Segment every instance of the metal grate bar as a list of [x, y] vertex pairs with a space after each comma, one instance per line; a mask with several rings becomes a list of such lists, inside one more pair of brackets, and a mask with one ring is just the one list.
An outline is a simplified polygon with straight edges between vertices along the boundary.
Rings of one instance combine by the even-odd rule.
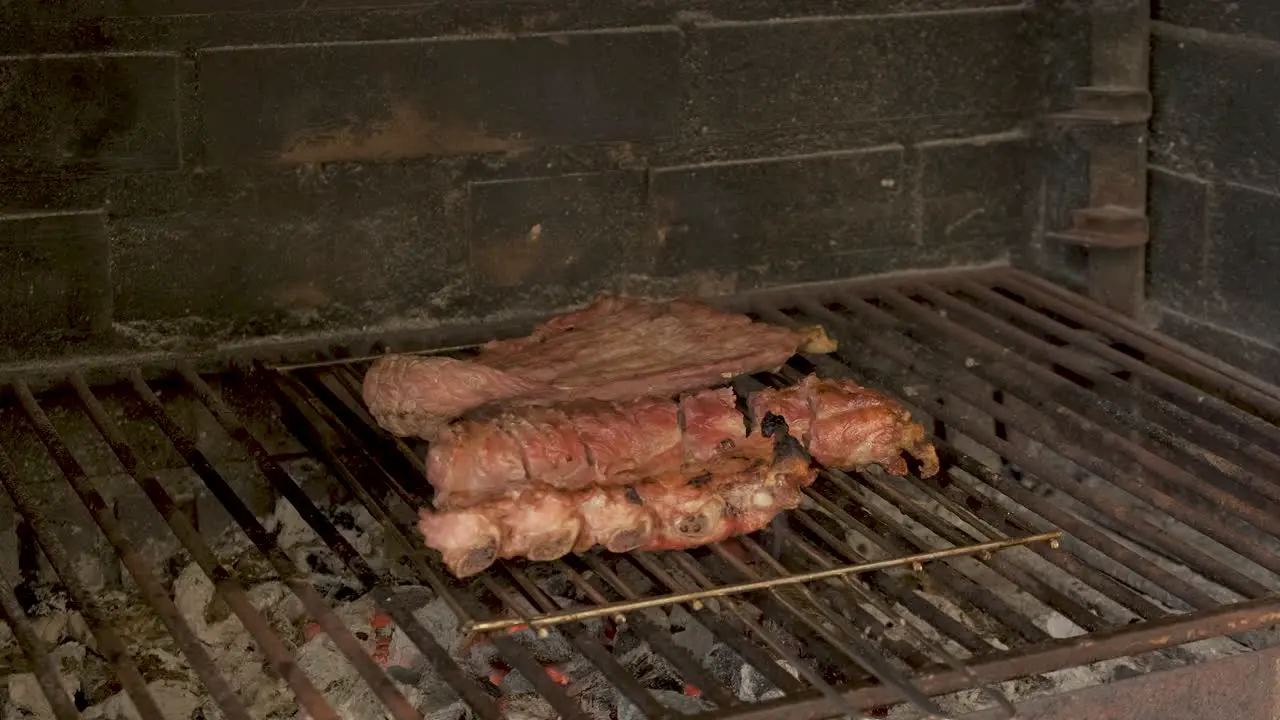
[[[938, 643], [931, 639], [912, 623], [848, 576], [843, 576], [839, 588], [825, 588], [829, 590], [841, 590], [876, 607], [885, 616], [896, 619], [922, 647], [926, 648], [942, 659], [946, 665], [957, 671], [967, 672], [965, 665]], [[833, 560], [815, 547], [799, 538], [789, 538], [790, 544], [820, 567], [831, 567]], [[1016, 711], [1005, 695], [970, 675], [972, 687], [980, 689], [994, 700], [1007, 717], [1013, 717]], [[925, 655], [921, 654], [921, 661], [909, 663], [914, 670], [935, 664]], [[832, 607], [844, 607], [848, 605], [848, 601], [835, 594], [831, 601]], [[843, 545], [823, 531], [819, 536], [830, 544]], [[803, 518], [812, 524], [812, 520], [806, 513]], [[885, 634], [885, 628], [879, 627], [880, 635]], [[882, 642], [888, 643], [889, 638], [882, 638]]]
[[76, 720], [80, 715], [62, 684], [61, 675], [42, 640], [26, 615], [16, 595], [12, 584], [0, 575], [0, 614], [13, 630], [16, 640], [31, 663], [31, 669], [57, 720]]
[[[1155, 416], [1155, 422], [1167, 436], [1169, 443], [1197, 458], [1206, 458], [1206, 451], [1236, 464], [1239, 470], [1231, 472], [1232, 478], [1253, 492], [1273, 500], [1280, 498], [1280, 489], [1256, 475], [1256, 471], [1271, 473], [1280, 467], [1280, 458], [1259, 445], [1228, 432], [1219, 421], [1211, 422], [1145, 389], [1146, 383], [1125, 382], [1092, 361], [1053, 345], [962, 301], [926, 288], [911, 288], [911, 292], [917, 293], [938, 308], [946, 311], [952, 321], [962, 317], [967, 327], [978, 326], [986, 335], [1001, 339], [1008, 346], [1042, 362], [1056, 363], [1092, 382], [1097, 392], [1124, 399], [1141, 407], [1144, 416]], [[1274, 444], [1274, 439], [1262, 439], [1263, 444]], [[1280, 429], [1271, 428], [1279, 436]], [[1221, 465], [1210, 460], [1217, 468]]]
[[[900, 582], [887, 575], [874, 575], [867, 578], [870, 587], [881, 592], [930, 626], [943, 637], [955, 643], [970, 653], [978, 655], [992, 651], [993, 646], [968, 627], [912, 592]], [[838, 539], [806, 510], [799, 509], [793, 513], [804, 528], [818, 538], [840, 558], [846, 562], [861, 563], [866, 561], [866, 557]], [[822, 507], [827, 499], [810, 494], [809, 499]], [[837, 518], [844, 513], [842, 509], [833, 507]], [[833, 506], [826, 506], [829, 513]]]
[[[907, 555], [935, 549], [900, 521], [885, 513], [871, 515], [867, 504], [859, 501], [868, 499], [868, 495], [860, 494], [849, 481], [849, 476], [838, 471], [824, 470], [820, 476], [863, 508], [863, 520], [855, 519], [814, 489], [805, 490], [808, 496], [869, 538], [878, 538], [881, 551], [891, 555]], [[951, 588], [972, 607], [1000, 622], [1007, 631], [1001, 635], [1001, 641], [1011, 645], [1024, 641], [1040, 641], [1048, 638], [1046, 633], [1008, 605], [1005, 601], [986, 591], [952, 564], [938, 566], [929, 566], [925, 571], [930, 577]], [[761, 314], [771, 321], [789, 324], [793, 322], [781, 314], [767, 311]], [[781, 385], [777, 380], [769, 385]]]
[[[1051, 316], [1040, 313], [996, 291], [971, 282], [966, 282], [958, 286], [963, 292], [988, 307], [994, 308], [1009, 317], [1018, 319], [1040, 332], [1084, 348], [1103, 359], [1121, 366], [1127, 371], [1176, 397], [1179, 401], [1190, 404], [1196, 412], [1220, 426], [1242, 436], [1251, 436], [1257, 444], [1248, 446], [1260, 452], [1265, 443], [1280, 444], [1280, 428], [1222, 399], [1206, 393], [1189, 383], [1141, 360], [1104, 344], [1088, 331], [1072, 327]], [[1269, 453], [1266, 459], [1274, 469], [1277, 456]]]
[[[588, 627], [583, 623], [580, 628], [571, 629], [567, 632], [575, 646], [602, 671], [606, 678], [621, 690], [627, 698], [645, 713], [647, 717], [661, 718], [669, 715], [668, 711], [633, 677], [620, 664], [601, 644], [588, 636]], [[526, 597], [531, 597], [544, 612], [559, 609], [553, 601], [543, 593], [523, 571], [508, 564], [505, 568], [509, 574], [525, 592]], [[726, 692], [713, 682], [709, 682], [713, 693], [724, 706], [732, 703]], [[641, 619], [635, 624], [647, 639], [659, 636], [657, 632]], [[488, 578], [484, 578], [487, 587], [496, 594], [502, 595], [506, 592]], [[516, 607], [517, 603], [507, 602], [508, 607]]]
[[170, 415], [141, 374], [135, 372], [131, 378], [136, 392], [177, 450], [229, 513], [286, 584], [295, 594], [322, 629], [369, 683], [385, 706], [398, 718], [417, 719], [420, 715], [375, 664], [349, 630], [310, 584], [301, 578], [290, 560], [272, 540], [266, 530], [198, 448], [194, 440]]
[[[188, 366], [181, 369], [183, 376], [232, 437], [243, 444], [272, 484], [286, 497], [307, 523], [340, 557], [356, 574], [388, 613], [402, 623], [407, 624], [411, 619], [408, 613], [385, 601], [389, 597], [376, 574], [315, 506], [284, 470], [270, 460], [270, 455], [244, 427], [220, 398]], [[528, 679], [566, 719], [585, 717], [576, 703], [569, 699], [558, 685], [549, 679], [532, 658], [515, 643], [505, 639], [495, 639], [494, 643], [508, 655], [513, 667]], [[358, 646], [348, 630], [339, 623], [335, 629], [346, 637], [340, 641], [336, 638], [340, 647], [348, 638], [352, 648], [357, 654], [353, 661], [357, 668], [393, 712], [404, 712], [406, 717], [419, 717], [418, 713], [408, 702], [391, 681]], [[294, 572], [287, 559], [282, 557], [282, 563]], [[333, 619], [332, 610], [324, 609]]]
[[[631, 623], [641, 637], [662, 657], [672, 664], [679, 673], [701, 691], [713, 704], [724, 707], [736, 704], [736, 700], [722, 684], [707, 672], [689, 652], [675, 644], [670, 636], [661, 632], [643, 617], [633, 618]], [[505, 563], [506, 570], [529, 595], [541, 598], [539, 604], [544, 612], [559, 609], [528, 577], [522, 570], [510, 563]], [[592, 644], [603, 651], [597, 642]]]
[[[1083, 424], [1072, 437], [1061, 437], [1051, 418], [1068, 418], [1066, 408], [1057, 405], [1038, 408], [1038, 412], [995, 402], [978, 381], [979, 372], [942, 370], [949, 365], [942, 352], [925, 345], [906, 346], [897, 338], [877, 337], [874, 343], [851, 342], [865, 353], [841, 353], [841, 362], [866, 372], [876, 355], [884, 355], [889, 362], [877, 364], [888, 370], [886, 377], [902, 378], [901, 368], [909, 368], [914, 378], [924, 379], [947, 397], [969, 405], [1013, 427], [1112, 482], [1120, 488], [1197, 527], [1209, 529], [1222, 524], [1203, 503], [1191, 506], [1150, 486], [1151, 476], [1141, 479], [1115, 469], [1102, 458], [1083, 449], [1092, 440], [1106, 442], [1107, 435]], [[1256, 590], [1256, 585], [1239, 573], [1193, 548], [1180, 545], [1135, 506], [1116, 494], [1104, 499], [1096, 489], [1085, 490], [1044, 463], [1031, 456], [923, 394], [916, 399], [934, 415], [1035, 473], [1041, 480], [1128, 528], [1130, 532], [1156, 547], [1161, 547], [1199, 570]], [[1164, 572], [1160, 584], [1192, 605], [1204, 609], [1218, 605], [1211, 597]], [[850, 309], [860, 310], [858, 317], [873, 325], [903, 327], [895, 318], [868, 304], [850, 300]], [[816, 313], [853, 333], [853, 324], [829, 312]], [[1033, 392], [1017, 393], [1033, 408], [1038, 399]], [[1230, 539], [1234, 534], [1222, 527], [1218, 534]], [[1081, 537], [1078, 523], [1071, 532]], [[1107, 553], [1114, 556], [1117, 552], [1110, 546]], [[805, 304], [806, 311], [814, 309], [812, 304]], [[982, 378], [999, 383], [1000, 378]]]
[[386, 434], [379, 431], [371, 418], [363, 410], [358, 410], [359, 403], [354, 401], [360, 394], [353, 389], [349, 389], [350, 397], [345, 403], [321, 377], [305, 374], [298, 378], [306, 392], [320, 400], [319, 405], [329, 417], [331, 425], [339, 428], [353, 440], [366, 445], [380, 459], [380, 463], [386, 470], [385, 480], [406, 503], [420, 503], [431, 499], [433, 491], [425, 480], [425, 462], [423, 458], [414, 456], [400, 439], [389, 440]]
[[[971, 687], [970, 674], [983, 682], [999, 682], [1118, 657], [1125, 657], [1224, 635], [1256, 629], [1280, 623], [1280, 600], [1269, 598], [1178, 616], [1047, 643], [977, 661], [968, 666], [967, 671], [943, 670], [918, 675], [914, 684], [929, 695], [942, 695]], [[749, 710], [732, 714], [723, 712], [699, 716], [704, 719], [767, 720], [785, 712], [787, 719], [818, 720], [829, 717], [835, 707], [828, 698], [810, 692], [807, 697], [758, 703]], [[884, 686], [853, 689], [845, 693], [846, 700], [863, 707], [879, 707], [903, 701], [896, 689]]]
[[1183, 490], [1224, 505], [1259, 528], [1274, 534], [1280, 532], [1280, 505], [1260, 495], [1240, 489], [1227, 490], [1237, 484], [1224, 465], [1212, 462], [1188, 444], [1127, 408], [1101, 395], [1093, 394], [1050, 370], [1011, 354], [1001, 345], [927, 310], [899, 293], [885, 293], [886, 301], [914, 325], [903, 325], [905, 335], [935, 348], [944, 347], [943, 341], [926, 333], [924, 328], [929, 327], [960, 340], [968, 351], [984, 359], [976, 364], [973, 374], [1004, 386], [1009, 392], [1043, 407], [1056, 402], [1055, 416], [1093, 436], [1100, 436], [1105, 442]]
[[[1134, 618], [1156, 618], [1166, 616], [1168, 612], [1136, 592], [1095, 568], [1082, 562], [1066, 546], [1060, 551], [1049, 551], [1034, 545], [1033, 550], [1043, 559], [1063, 570], [1069, 576], [1079, 580], [1133, 613]], [[1036, 532], [1038, 528], [1047, 527], [1048, 523], [1036, 517], [1023, 507], [1009, 504], [997, 508], [984, 500], [984, 496], [960, 472], [948, 476], [942, 496], [956, 507], [968, 508], [974, 505], [982, 521], [996, 527], [1004, 526], [1003, 534]], [[948, 455], [954, 466], [992, 486], [1005, 484], [991, 470], [967, 457], [962, 457], [953, 451]]]
[[140, 716], [146, 720], [163, 720], [163, 716], [136, 665], [130, 657], [123, 642], [113, 629], [90, 592], [79, 583], [67, 551], [30, 495], [27, 484], [20, 477], [7, 452], [0, 449], [0, 482], [8, 493], [18, 511], [31, 526], [37, 543], [65, 588], [72, 602], [90, 626], [102, 654], [116, 668], [120, 681], [132, 700]]
[[[1058, 471], [1041, 460], [1024, 452], [1008, 442], [976, 426], [966, 419], [933, 400], [921, 400], [922, 404], [947, 423], [1015, 461], [1018, 465], [1035, 474], [1036, 479], [1049, 484], [1073, 499], [1121, 523], [1130, 522], [1131, 533], [1153, 545], [1176, 549], [1176, 545], [1155, 527], [1142, 521], [1143, 514], [1120, 496], [1100, 497], [1101, 493], [1085, 490], [1069, 479], [1061, 478]], [[1133, 554], [1121, 544], [1112, 542], [1059, 507], [1033, 500], [1031, 494], [1022, 492], [1015, 482], [1005, 482], [1002, 477], [997, 488], [1018, 498], [1020, 503], [1038, 510], [1080, 539], [1105, 548], [1109, 556], [1133, 561], [1130, 569], [1144, 574], [1150, 579], [1195, 607], [1208, 608], [1218, 604], [1209, 595]], [[1105, 477], [1125, 483], [1125, 477], [1111, 474], [1068, 441], [1058, 441], [1057, 445], [1068, 458], [1081, 461], [1082, 466], [1108, 473]], [[967, 393], [957, 398], [983, 410], [989, 410], [994, 418], [1001, 419], [1009, 416], [999, 406], [980, 395], [976, 397]], [[1202, 566], [1214, 563], [1194, 549], [1186, 549], [1187, 560]], [[1034, 439], [1051, 442], [1046, 436], [1031, 430], [1031, 423], [1017, 425]], [[1162, 497], [1144, 492], [1141, 485], [1130, 489], [1139, 495], [1163, 504]], [[932, 380], [937, 376], [929, 375], [927, 379]]]
[[[396, 520], [388, 507], [373, 495], [356, 477], [374, 478], [380, 472], [370, 465], [359, 465], [353, 470], [349, 465], [357, 459], [349, 455], [341, 457], [321, 436], [315, 425], [306, 418], [300, 400], [283, 387], [275, 386], [285, 426], [326, 464], [348, 491], [355, 495], [398, 543], [405, 559], [409, 561], [417, 577], [426, 582], [460, 619], [470, 618], [469, 612], [462, 606], [437, 573], [430, 569], [421, 543], [411, 540], [405, 531], [405, 523]], [[412, 615], [394, 617], [396, 622], [406, 633], [419, 651], [430, 661], [434, 670], [452, 686], [482, 719], [491, 720], [503, 716], [492, 699], [467, 677], [446, 651]]]
[[[819, 635], [837, 647], [879, 682], [899, 689], [905, 698], [918, 708], [936, 716], [944, 714], [929, 697], [917, 690], [899, 668], [887, 662], [850, 623], [817, 598], [808, 586], [795, 586], [793, 592], [785, 592], [780, 588], [771, 588], [768, 592], [784, 607], [805, 620]], [[760, 580], [764, 576], [725, 548], [727, 543], [712, 545], [712, 551], [728, 564], [739, 576], [751, 580]], [[779, 577], [787, 575], [787, 570], [748, 537], [738, 538], [738, 543], [748, 548]], [[811, 607], [817, 617], [810, 617], [805, 611]], [[687, 559], [688, 555], [680, 555], [681, 559]]]
[[[507, 662], [537, 688], [556, 710], [567, 716], [582, 717], [580, 708], [565, 693], [562, 688], [549, 679], [531, 655], [519, 645], [504, 637], [498, 636], [491, 639]], [[426, 581], [439, 595], [447, 600], [462, 622], [481, 620], [488, 613], [471, 603], [464, 604], [447, 586], [434, 562], [421, 561], [413, 564], [420, 580]], [[382, 481], [402, 499], [409, 496], [390, 473], [380, 472], [357, 480], [345, 469], [333, 449], [329, 448], [309, 429], [302, 437], [329, 463], [332, 470], [348, 480], [348, 487], [354, 489], [363, 483]], [[371, 510], [377, 509], [381, 517], [388, 519], [401, 535], [404, 544], [421, 548], [420, 543], [407, 540], [406, 532], [415, 532], [401, 521], [395, 520], [387, 508], [379, 503], [368, 503], [372, 499], [366, 494], [361, 493]], [[317, 413], [318, 408], [310, 402], [297, 400], [280, 387], [281, 402], [300, 416], [304, 406]], [[375, 453], [376, 447], [358, 445], [372, 463], [372, 467], [383, 468], [387, 453]], [[456, 666], [439, 647], [429, 649], [438, 662], [450, 668], [451, 674], [456, 671]], [[419, 549], [410, 556], [421, 559], [425, 552]], [[341, 422], [334, 422], [335, 429], [345, 427]], [[393, 458], [399, 454], [393, 449]], [[422, 646], [418, 649], [428, 653]]]
[[[1124, 426], [1104, 436], [1114, 438], [1130, 457], [1168, 479], [1169, 484], [1165, 489], [1175, 500], [1162, 509], [1188, 517], [1209, 536], [1273, 572], [1280, 572], [1280, 558], [1251, 541], [1245, 531], [1231, 526], [1209, 511], [1200, 512], [1193, 504], [1192, 496], [1219, 503], [1241, 518], [1272, 535], [1280, 535], [1280, 505], [1236, 485], [1220, 463], [1213, 463], [1201, 453], [1190, 450], [1165, 430], [1098, 394], [1090, 393], [1041, 367], [1019, 358], [1007, 358], [1009, 365], [1016, 367], [1003, 382], [1020, 396], [1033, 396], [1035, 391], [1018, 392], [1023, 382], [1033, 383], [1054, 378], [1056, 384], [1071, 391], [1062, 393], [1072, 412], [1089, 419], [1072, 421], [1096, 435], [1099, 427], [1106, 427], [1114, 417]], [[888, 294], [891, 303], [911, 318], [942, 330], [954, 328], [956, 336], [964, 338], [969, 347], [990, 348], [987, 358], [995, 358], [998, 346], [979, 341], [981, 336], [944, 320], [900, 295]], [[1266, 593], [1266, 587], [1243, 577], [1230, 566], [1206, 557], [1201, 560], [1220, 582], [1227, 582], [1242, 595], [1253, 597]], [[1147, 438], [1156, 438], [1182, 451], [1182, 456], [1175, 460], [1166, 452], [1158, 451]], [[1187, 466], [1199, 467], [1199, 477], [1188, 472]], [[980, 365], [974, 374], [990, 377]], [[1140, 439], [1136, 444], [1123, 436], [1121, 432]], [[1063, 418], [1065, 405], [1057, 407], [1057, 415]], [[907, 334], [920, 335], [913, 327]], [[1018, 370], [1026, 372], [1025, 382]], [[1216, 476], [1223, 485], [1213, 482]]]
[[[804, 687], [790, 675], [779, 668], [775, 659], [766, 654], [757, 646], [744, 639], [745, 626], [732, 627], [728, 620], [708, 610], [705, 606], [695, 607], [690, 606], [691, 614], [722, 642], [732, 647], [736, 654], [784, 692], [799, 692]], [[555, 563], [556, 569], [567, 574], [572, 582], [598, 606], [609, 604], [608, 599], [588, 580], [577, 570], [562, 560]], [[635, 599], [636, 595], [606, 566], [600, 563], [598, 568], [593, 567], [593, 571], [603, 577], [626, 599]], [[636, 622], [623, 617], [614, 617], [613, 622]]]
[[323, 696], [299, 668], [295, 656], [285, 645], [263, 616], [251, 603], [243, 583], [235, 571], [221, 564], [182, 510], [164, 488], [159, 479], [145, 467], [123, 433], [81, 376], [77, 374], [71, 377], [70, 381], [91, 419], [130, 477], [142, 490], [198, 565], [214, 585], [215, 589], [251, 635], [275, 670], [285, 681], [311, 717], [317, 719], [335, 716]]
[[80, 500], [137, 583], [145, 599], [157, 613], [180, 647], [205, 685], [228, 716], [240, 720], [248, 720], [248, 711], [215, 667], [213, 661], [166, 591], [148, 569], [141, 555], [125, 536], [120, 526], [108, 510], [107, 502], [95, 488], [26, 384], [20, 380], [13, 385], [18, 398], [38, 434]]
[[[793, 654], [779, 638], [743, 612], [736, 601], [730, 598], [721, 598], [720, 602], [749, 627], [756, 637], [818, 689], [819, 693], [830, 703], [833, 710], [840, 709], [860, 720], [864, 717], [855, 704], [849, 702], [814, 669]], [[670, 590], [677, 592], [686, 592], [694, 588], [676, 579], [672, 572], [661, 563], [654, 560], [649, 553], [636, 552], [631, 554], [633, 559], [655, 577], [659, 578]], [[680, 566], [684, 573], [694, 581], [700, 589], [714, 588], [714, 583], [706, 577], [696, 563], [689, 561], [687, 555], [681, 552], [670, 553], [670, 561]]]
[[1086, 298], [1066, 291], [1031, 275], [1016, 271], [1004, 271], [999, 276], [1000, 285], [1058, 315], [1069, 318], [1083, 326], [1113, 337], [1145, 354], [1146, 359], [1185, 372], [1219, 391], [1231, 399], [1262, 413], [1271, 422], [1280, 424], [1280, 389], [1240, 370], [1206, 353], [1164, 335], [1156, 334], [1125, 317], [1114, 313]]

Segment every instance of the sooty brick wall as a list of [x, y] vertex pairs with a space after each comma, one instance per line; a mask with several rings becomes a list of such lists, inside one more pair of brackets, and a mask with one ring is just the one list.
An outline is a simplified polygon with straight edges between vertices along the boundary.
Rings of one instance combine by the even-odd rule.
[[906, 268], [948, 266], [999, 260], [1033, 233], [1030, 120], [1042, 107], [1048, 70], [1036, 39], [1042, 11], [985, 0], [729, 0], [384, 2], [317, 1], [274, 4], [204, 0], [102, 0], [74, 4], [11, 0], [0, 36], [0, 277], [6, 289], [5, 336], [34, 346], [91, 335], [142, 344], [293, 330], [452, 320], [563, 307], [605, 289], [642, 293], [722, 292]]
[[1150, 259], [1151, 295], [1169, 310], [1164, 327], [1206, 347], [1211, 347], [1273, 379], [1280, 379], [1280, 223], [1280, 85], [1280, 21], [1275, 11], [1255, 2], [1226, 6], [1189, 0], [1166, 0], [1161, 6], [1153, 50], [1153, 80], [1157, 103], [1153, 126], [1151, 192], [1153, 235]]

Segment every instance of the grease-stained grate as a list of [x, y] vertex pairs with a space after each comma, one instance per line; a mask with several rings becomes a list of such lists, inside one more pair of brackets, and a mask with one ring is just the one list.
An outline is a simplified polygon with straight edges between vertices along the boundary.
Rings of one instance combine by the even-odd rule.
[[[476, 717], [530, 716], [595, 717], [820, 717], [908, 701], [936, 715], [953, 706], [932, 697], [1159, 649], [1170, 663], [1201, 657], [1174, 647], [1215, 637], [1214, 652], [1245, 652], [1271, 644], [1263, 629], [1280, 618], [1280, 484], [1280, 390], [1039, 280], [1011, 270], [990, 270], [781, 290], [727, 302], [775, 323], [824, 324], [842, 343], [836, 356], [798, 358], [782, 372], [742, 380], [746, 387], [789, 383], [810, 372], [853, 378], [899, 397], [935, 434], [945, 472], [930, 480], [824, 471], [800, 508], [765, 533], [689, 552], [593, 554], [545, 564], [504, 563], [465, 583], [449, 577], [415, 538], [416, 509], [430, 496], [421, 472], [421, 450], [377, 431], [357, 401], [360, 378], [374, 345], [348, 346], [253, 369], [127, 369], [120, 381], [89, 384], [77, 373], [38, 393], [16, 378], [6, 408], [0, 478], [32, 539], [93, 636], [94, 646], [143, 717], [166, 717], [141, 648], [84, 582], [58, 515], [87, 510], [97, 537], [112, 550], [205, 695], [229, 718], [254, 716], [256, 699], [200, 636], [200, 621], [183, 612], [170, 573], [141, 551], [134, 522], [102, 488], [104, 473], [129, 476], [252, 642], [255, 655], [305, 718], [342, 717], [335, 686], [301, 661], [310, 640], [281, 631], [245, 569], [218, 548], [163, 471], [178, 466], [200, 481], [199, 495], [221, 507], [300, 610], [298, 621], [320, 634], [390, 717], [446, 717], [423, 700], [422, 687], [446, 687]], [[329, 593], [288, 553], [249, 496], [269, 488], [332, 553], [350, 596]], [[45, 690], [67, 680], [31, 620], [32, 562], [23, 562], [24, 576], [0, 578], [0, 608]], [[1061, 547], [1039, 544], [782, 587], [770, 579], [1059, 531]], [[584, 613], [540, 630], [466, 637], [464, 623], [550, 614], [692, 592], [677, 612]], [[381, 544], [358, 541], [341, 518], [357, 506], [384, 531]], [[353, 629], [344, 607], [368, 600], [381, 620], [369, 629]], [[307, 456], [323, 467], [320, 480], [300, 481], [288, 462]], [[728, 598], [702, 597], [706, 589], [754, 581], [758, 589]], [[428, 600], [453, 618], [452, 632], [419, 611]], [[420, 666], [409, 678], [388, 654], [388, 642]], [[37, 482], [38, 467], [57, 468], [62, 495]], [[77, 716], [65, 693], [54, 693], [53, 716]], [[1008, 689], [991, 687], [984, 702], [1004, 704]], [[707, 658], [732, 657], [732, 673]]]

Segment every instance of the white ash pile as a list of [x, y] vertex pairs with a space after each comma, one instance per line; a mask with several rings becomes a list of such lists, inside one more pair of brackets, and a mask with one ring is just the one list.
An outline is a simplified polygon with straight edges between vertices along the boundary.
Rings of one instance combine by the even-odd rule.
[[[605, 720], [644, 717], [640, 710], [597, 669], [573, 648], [573, 637], [606, 647], [616, 662], [660, 703], [676, 713], [691, 714], [713, 709], [693, 678], [682, 675], [670, 657], [652, 647], [647, 637], [665, 637], [685, 661], [699, 667], [723, 689], [741, 702], [754, 702], [779, 697], [783, 694], [733, 650], [716, 637], [682, 607], [637, 611], [621, 623], [599, 618], [552, 627], [543, 637], [521, 625], [504, 636], [522, 645], [552, 679], [564, 686], [566, 692], [580, 702], [588, 716]], [[495, 646], [481, 638], [472, 638], [469, 659], [472, 669], [489, 669], [489, 680], [502, 691], [504, 708], [515, 702], [526, 711], [533, 706], [533, 686], [504, 662]], [[590, 601], [563, 574], [541, 572], [535, 565], [529, 570], [544, 593], [562, 608], [590, 606]], [[630, 588], [646, 596], [663, 592], [628, 564], [618, 568]], [[533, 606], [520, 607], [520, 617], [536, 613]], [[555, 713], [546, 707], [547, 714], [536, 717], [556, 718]], [[796, 672], [779, 661], [779, 666], [794, 676]]]
[[[621, 624], [599, 619], [553, 629], [544, 637], [525, 628], [502, 634], [504, 639], [524, 647], [529, 657], [593, 719], [618, 720], [642, 717], [637, 708], [574, 646], [575, 639], [602, 644], [620, 666], [664, 705], [679, 713], [693, 713], [711, 709], [700, 688], [646, 642], [647, 633], [661, 634], [739, 700], [750, 702], [775, 697], [779, 692], [681, 607], [640, 612]], [[290, 504], [282, 500], [263, 524], [300, 573], [324, 596], [338, 617], [427, 720], [465, 720], [473, 715], [386, 611], [377, 606], [335, 554], [315, 535]], [[386, 717], [385, 707], [326, 633], [322, 632], [264, 557], [237, 531], [210, 543], [221, 564], [234, 569], [253, 604], [294, 654], [301, 669], [341, 717], [361, 720]], [[254, 717], [285, 719], [309, 717], [202, 570], [182, 551], [154, 570], [217, 668]], [[103, 615], [129, 647], [129, 653], [166, 717], [214, 720], [223, 715], [153, 610], [131, 589], [95, 593]], [[83, 619], [58, 590], [43, 587], [26, 609], [61, 670], [63, 685], [89, 720], [113, 720], [138, 717]], [[414, 616], [511, 718], [556, 718], [557, 714], [523, 674], [514, 670], [489, 638], [463, 634], [451, 607], [427, 588], [409, 585], [394, 588], [390, 603]], [[8, 673], [0, 677], [0, 720], [46, 720], [55, 717], [7, 627], [0, 627], [0, 654]], [[375, 570], [383, 567], [383, 529], [362, 505], [320, 501], [321, 510]], [[590, 600], [564, 576], [534, 565], [529, 570], [545, 593], [563, 608], [591, 605]], [[634, 591], [647, 595], [662, 593], [630, 565], [619, 568]], [[519, 612], [527, 616], [536, 610], [526, 605]]]
[[[286, 718], [298, 715], [294, 699], [257, 650], [255, 641], [214, 591], [213, 584], [183, 549], [150, 567], [157, 580], [170, 589], [174, 603], [230, 685], [255, 716]], [[98, 609], [126, 646], [165, 717], [214, 719], [222, 715], [159, 618], [129, 582], [123, 590], [92, 588]], [[61, 586], [24, 586], [25, 611], [59, 668], [63, 685], [87, 718], [134, 718], [137, 714], [79, 611], [71, 607]], [[229, 531], [220, 538], [206, 540], [223, 565], [233, 569], [245, 587], [250, 602], [302, 661], [313, 652], [302, 605], [265, 559], [239, 531]], [[290, 504], [282, 500], [262, 523], [301, 575], [342, 612], [347, 601], [360, 598], [363, 591], [332, 551], [313, 533]], [[42, 720], [55, 717], [7, 625], [0, 625], [0, 720]], [[379, 563], [383, 529], [362, 505], [329, 505], [321, 501], [322, 511], [355, 548], [376, 568]], [[305, 668], [314, 677], [322, 668]], [[347, 623], [357, 633], [358, 621]]]
[[[411, 613], [473, 678], [490, 692], [506, 717], [533, 720], [552, 720], [560, 715], [536, 690], [533, 682], [513, 667], [498, 645], [515, 644], [590, 717], [596, 720], [637, 720], [644, 715], [575, 646], [575, 640], [599, 644], [660, 703], [678, 713], [689, 714], [712, 710], [701, 689], [645, 641], [645, 632], [668, 636], [689, 661], [698, 665], [740, 701], [751, 702], [781, 697], [781, 692], [681, 608], [643, 610], [621, 624], [599, 618], [557, 627], [543, 634], [521, 625], [490, 635], [464, 634], [449, 605], [423, 588], [399, 588], [393, 602]], [[383, 617], [368, 599], [343, 605], [343, 620], [359, 635], [367, 627], [382, 640], [374, 655], [410, 701], [430, 720], [453, 720], [473, 717], [469, 710], [445, 684], [401, 628], [390, 625], [388, 617], [370, 624], [368, 619]], [[378, 699], [326, 636], [318, 634], [299, 651], [299, 661], [345, 718], [384, 717]], [[547, 574], [536, 581], [541, 590], [562, 608], [588, 605], [563, 575]], [[519, 608], [520, 617], [536, 613], [531, 604]], [[638, 587], [644, 587], [640, 576], [628, 579]]]

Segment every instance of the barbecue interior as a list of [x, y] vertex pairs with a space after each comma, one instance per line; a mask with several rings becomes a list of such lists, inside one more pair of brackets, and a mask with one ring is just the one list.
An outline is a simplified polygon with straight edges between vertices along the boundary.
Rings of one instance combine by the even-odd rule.
[[[1262, 389], [1230, 380], [1027, 276], [1005, 272], [951, 276], [884, 289], [842, 291], [758, 309], [762, 321], [824, 325], [841, 344], [834, 355], [798, 356], [781, 369], [738, 382], [746, 394], [791, 386], [812, 373], [855, 380], [889, 392], [929, 428], [942, 464], [936, 478], [822, 470], [780, 527], [690, 550], [615, 554], [598, 550], [545, 562], [507, 561], [460, 581], [421, 546], [416, 514], [430, 496], [421, 468], [422, 447], [383, 433], [364, 411], [359, 392], [369, 347], [338, 348], [290, 359], [297, 369], [151, 375], [103, 385], [62, 385], [34, 396], [19, 386], [7, 409], [1, 479], [34, 524], [23, 536], [15, 597], [77, 703], [107, 714], [124, 704], [132, 668], [165, 714], [215, 708], [219, 680], [253, 714], [301, 717], [327, 705], [350, 717], [367, 717], [404, 702], [427, 718], [498, 714], [611, 716], [664, 708], [697, 713], [751, 702], [824, 703], [823, 687], [863, 687], [851, 697], [864, 708], [901, 702], [924, 672], [935, 678], [925, 692], [948, 714], [1075, 686], [1273, 646], [1275, 637], [1248, 609], [1277, 589], [1273, 501], [1256, 477], [1273, 462], [1275, 424], [1254, 412], [1278, 406]], [[467, 633], [465, 622], [532, 616], [916, 554], [1061, 530], [1060, 548], [1043, 543], [720, 599], [567, 622], [542, 635], [517, 625], [496, 634]], [[40, 709], [35, 670], [6, 636], [11, 707]], [[1124, 639], [1145, 627], [1175, 647], [1153, 652]], [[88, 515], [75, 490], [101, 493], [99, 518]], [[1065, 655], [1042, 652], [1055, 639], [1077, 649]], [[118, 645], [127, 651], [114, 668], [102, 650]], [[119, 530], [114, 548], [98, 528]], [[910, 702], [888, 712], [912, 718]], [[293, 661], [301, 675], [280, 674]], [[1072, 644], [1100, 632], [1093, 645]]]

